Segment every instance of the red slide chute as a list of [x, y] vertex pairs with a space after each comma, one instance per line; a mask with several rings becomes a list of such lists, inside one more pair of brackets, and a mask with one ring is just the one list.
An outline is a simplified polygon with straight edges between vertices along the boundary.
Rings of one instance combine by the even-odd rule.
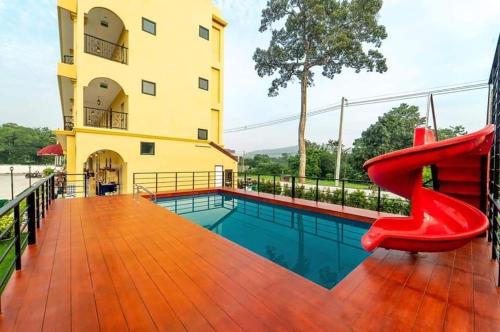
[[[486, 182], [486, 159], [493, 141], [494, 125], [488, 125], [480, 131], [454, 138], [436, 142], [432, 131], [425, 128], [415, 128], [414, 147], [386, 154], [367, 161], [364, 166], [371, 180], [384, 189], [409, 199], [411, 203], [411, 212], [409, 217], [382, 217], [376, 221], [362, 239], [362, 246], [370, 252], [379, 247], [415, 252], [436, 252], [454, 250], [464, 245], [473, 238], [485, 232], [488, 226], [488, 219], [478, 208], [483, 208]], [[435, 165], [439, 187], [438, 191], [423, 187], [422, 178], [423, 166]]]

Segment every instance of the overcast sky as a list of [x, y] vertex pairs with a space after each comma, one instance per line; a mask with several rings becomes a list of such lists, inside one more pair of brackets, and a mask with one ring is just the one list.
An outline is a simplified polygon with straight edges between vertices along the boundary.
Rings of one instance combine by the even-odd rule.
[[[309, 109], [338, 103], [342, 96], [351, 99], [416, 90], [446, 85], [487, 79], [500, 29], [500, 1], [496, 0], [385, 0], [379, 21], [386, 26], [388, 37], [383, 44], [382, 51], [387, 58], [389, 70], [383, 74], [346, 71], [331, 81], [317, 73], [315, 85], [309, 92]], [[29, 126], [61, 127], [62, 123], [56, 76], [56, 65], [59, 60], [56, 0], [0, 0], [0, 123], [13, 122]], [[267, 98], [267, 90], [271, 79], [261, 79], [255, 73], [252, 55], [257, 46], [265, 47], [269, 36], [258, 32], [261, 11], [266, 0], [216, 0], [230, 24], [226, 30], [225, 61], [225, 129], [232, 128], [298, 113], [300, 108], [300, 93], [298, 84], [292, 84], [277, 97]], [[437, 120], [440, 127], [463, 124], [470, 132], [484, 125], [487, 97], [486, 90], [436, 97]], [[297, 121], [277, 126], [224, 135], [226, 147], [242, 151], [295, 145], [297, 138]], [[399, 103], [347, 108], [345, 119], [345, 142], [348, 146], [363, 130], [383, 113]], [[305, 135], [308, 139], [320, 142], [338, 138], [338, 111], [310, 118]], [[426, 100], [409, 101], [420, 106], [424, 115]]]

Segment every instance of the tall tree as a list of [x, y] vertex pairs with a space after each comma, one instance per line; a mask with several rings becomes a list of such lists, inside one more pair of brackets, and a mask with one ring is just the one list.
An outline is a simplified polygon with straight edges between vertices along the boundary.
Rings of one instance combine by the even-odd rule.
[[321, 67], [323, 76], [332, 79], [345, 68], [353, 68], [357, 73], [364, 69], [384, 73], [387, 69], [385, 57], [377, 50], [387, 35], [384, 26], [378, 24], [378, 14], [382, 5], [382, 0], [268, 0], [266, 7], [262, 12], [260, 32], [271, 30], [271, 40], [267, 49], [257, 48], [253, 57], [259, 77], [278, 75], [273, 80], [268, 92], [269, 96], [277, 96], [280, 88], [286, 88], [290, 81], [299, 80], [301, 89], [301, 108], [298, 134], [299, 156], [299, 176], [304, 177], [306, 173], [306, 152], [305, 133], [307, 113], [307, 90], [313, 83], [315, 67]]

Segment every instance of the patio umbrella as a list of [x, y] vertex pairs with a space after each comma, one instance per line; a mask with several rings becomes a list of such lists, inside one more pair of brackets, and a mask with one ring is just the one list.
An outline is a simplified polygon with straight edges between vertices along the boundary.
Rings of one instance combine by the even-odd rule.
[[[42, 148], [37, 152], [37, 156], [54, 156], [55, 158], [54, 162], [56, 167], [60, 162], [60, 157], [64, 155], [64, 153], [62, 147], [59, 143], [56, 144], [49, 145], [47, 146]], [[59, 157], [59, 162], [58, 160]]]
[[57, 144], [49, 145], [45, 147], [40, 149], [37, 153], [38, 156], [62, 156], [64, 155], [63, 150], [60, 144], [59, 143]]

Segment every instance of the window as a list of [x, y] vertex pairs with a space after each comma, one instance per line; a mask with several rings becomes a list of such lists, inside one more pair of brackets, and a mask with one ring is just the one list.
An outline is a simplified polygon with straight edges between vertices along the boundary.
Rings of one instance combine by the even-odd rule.
[[198, 139], [201, 140], [207, 140], [208, 138], [208, 130], [204, 129], [198, 129]]
[[208, 92], [209, 86], [209, 81], [206, 79], [200, 77], [199, 80], [199, 88], [205, 90], [207, 90]]
[[200, 25], [199, 28], [199, 36], [204, 39], [209, 40], [209, 30], [206, 28]]
[[143, 31], [147, 32], [153, 35], [156, 35], [156, 23], [152, 21], [145, 18], [142, 18], [142, 27]]
[[142, 80], [142, 93], [154, 96], [156, 95], [156, 83], [144, 80]]
[[153, 142], [141, 142], [140, 145], [140, 151], [141, 155], [154, 155], [155, 153], [155, 143]]

